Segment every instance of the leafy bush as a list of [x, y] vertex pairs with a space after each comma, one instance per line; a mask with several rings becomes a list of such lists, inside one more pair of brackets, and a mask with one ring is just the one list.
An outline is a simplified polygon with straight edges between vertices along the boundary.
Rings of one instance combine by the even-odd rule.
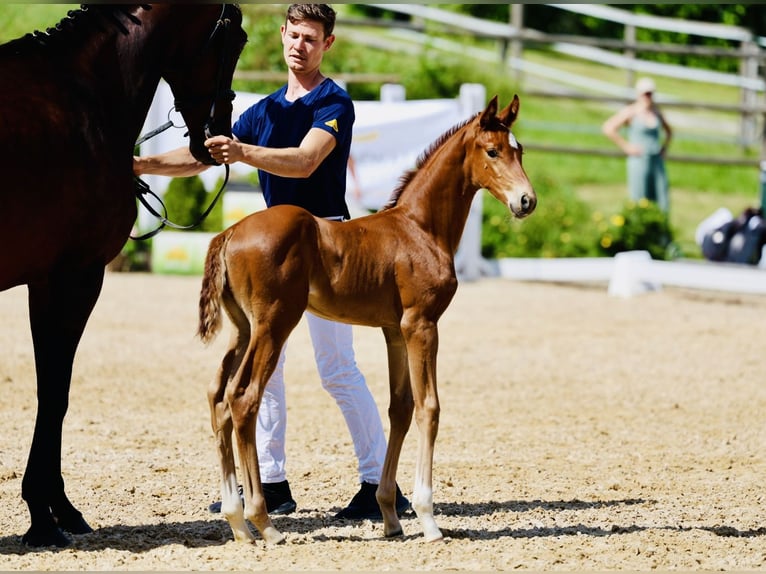
[[[190, 225], [199, 221], [204, 212], [212, 202], [220, 186], [220, 181], [212, 192], [207, 191], [201, 179], [197, 176], [181, 178], [172, 178], [163, 198], [168, 214], [168, 219], [177, 225]], [[222, 229], [223, 221], [222, 196], [209, 215], [196, 227], [191, 231], [218, 231]]]
[[483, 209], [482, 256], [492, 259], [510, 257], [564, 257], [595, 256], [597, 252], [597, 240], [595, 231], [592, 225], [589, 206], [570, 190], [557, 185], [551, 179], [543, 177], [535, 181], [535, 189], [538, 195], [538, 205], [536, 211], [529, 217], [521, 221], [513, 219], [507, 207], [490, 197], [485, 198]]
[[621, 251], [646, 250], [656, 259], [664, 259], [678, 256], [678, 248], [673, 242], [673, 235], [666, 216], [655, 204], [646, 200], [626, 203], [620, 213], [608, 215], [592, 210], [587, 203], [580, 199], [570, 190], [558, 185], [549, 178], [543, 177], [536, 180], [535, 187], [538, 197], [538, 207], [530, 217], [521, 221], [513, 219], [506, 206], [489, 197], [485, 201], [483, 207], [482, 254], [485, 258], [493, 259], [509, 257], [562, 257], [611, 256]]
[[137, 241], [129, 239], [123, 247], [121, 251], [108, 265], [108, 269], [112, 271], [123, 272], [129, 272], [150, 271], [151, 239]]
[[642, 199], [637, 202], [631, 201], [626, 202], [621, 212], [606, 219], [598, 212], [593, 213], [600, 236], [599, 246], [603, 254], [610, 256], [620, 252], [634, 250], [647, 250], [654, 259], [665, 259], [675, 256], [676, 247], [673, 243], [673, 233], [665, 213], [658, 208], [656, 204], [646, 199]]

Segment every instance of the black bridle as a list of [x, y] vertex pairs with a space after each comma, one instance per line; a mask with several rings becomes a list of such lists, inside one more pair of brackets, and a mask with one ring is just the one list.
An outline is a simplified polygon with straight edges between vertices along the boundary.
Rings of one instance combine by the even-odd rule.
[[[232, 45], [233, 39], [230, 31], [231, 21], [227, 13], [234, 6], [227, 4], [223, 4], [221, 13], [201, 52], [206, 52], [218, 33], [223, 30], [224, 38], [220, 55], [214, 92], [210, 95], [193, 96], [185, 98], [175, 98], [174, 103], [174, 109], [180, 113], [186, 106], [192, 105], [200, 101], [211, 101], [210, 111], [206, 122], [203, 127], [206, 139], [213, 135], [211, 128], [215, 119], [216, 102], [225, 99], [231, 102], [236, 97], [232, 89], [222, 89], [223, 72], [226, 59], [232, 52]], [[224, 164], [225, 172], [224, 180], [209, 206], [194, 223], [187, 225], [175, 224], [169, 220], [166, 207], [160, 197], [152, 191], [149, 185], [138, 176], [134, 176], [137, 198], [149, 213], [160, 220], [160, 225], [155, 229], [139, 236], [128, 236], [134, 240], [144, 240], [155, 236], [166, 227], [181, 230], [188, 230], [198, 227], [211, 213], [221, 196], [229, 180], [230, 168], [229, 164]], [[173, 126], [173, 122], [169, 118], [166, 123], [142, 136], [135, 144], [137, 146]], [[159, 213], [146, 199], [147, 194], [154, 197], [161, 207], [163, 214]]]

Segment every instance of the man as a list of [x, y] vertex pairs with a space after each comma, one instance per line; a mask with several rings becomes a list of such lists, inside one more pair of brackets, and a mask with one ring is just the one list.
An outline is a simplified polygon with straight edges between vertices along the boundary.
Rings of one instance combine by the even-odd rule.
[[[319, 71], [323, 58], [334, 42], [335, 11], [326, 4], [294, 4], [289, 7], [281, 32], [284, 58], [288, 68], [288, 81], [283, 87], [246, 110], [233, 126], [233, 139], [222, 136], [211, 137], [206, 144], [213, 158], [222, 165], [240, 161], [259, 169], [260, 182], [267, 205], [290, 204], [304, 207], [316, 216], [340, 220], [349, 218], [345, 200], [346, 174], [355, 115], [349, 95]], [[306, 312], [321, 383], [340, 407], [352, 437], [357, 458], [361, 487], [348, 506], [336, 514], [336, 518], [359, 519], [382, 517], [374, 494], [380, 479], [386, 448], [385, 436], [375, 402], [355, 361], [351, 326], [322, 319]], [[260, 471], [269, 514], [288, 514], [296, 510], [285, 472], [285, 437], [286, 411], [283, 372], [285, 349], [267, 386], [259, 409], [256, 434]], [[159, 174], [173, 176], [195, 175], [207, 168], [192, 158], [186, 147], [165, 154], [134, 158], [135, 174]], [[401, 514], [409, 508], [409, 501], [397, 490], [397, 509]], [[221, 512], [219, 502], [210, 506], [212, 512]]]

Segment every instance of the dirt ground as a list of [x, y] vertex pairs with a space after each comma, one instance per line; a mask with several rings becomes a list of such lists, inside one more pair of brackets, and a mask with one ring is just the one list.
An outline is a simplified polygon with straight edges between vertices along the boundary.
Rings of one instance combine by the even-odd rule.
[[[661, 570], [750, 570], [766, 568], [766, 370], [766, 297], [666, 289], [627, 300], [608, 297], [605, 285], [557, 285], [489, 279], [463, 284], [441, 322], [439, 380], [442, 415], [435, 459], [435, 507], [444, 542], [425, 544], [416, 517], [404, 518], [405, 537], [385, 541], [380, 522], [338, 523], [330, 518], [357, 491], [355, 461], [343, 418], [317, 380], [306, 326], [300, 323], [288, 345], [288, 473], [299, 512], [274, 521], [287, 536], [287, 544], [276, 546], [234, 544], [227, 522], [206, 510], [218, 496], [218, 471], [204, 390], [222, 355], [225, 334], [206, 349], [194, 336], [199, 278], [110, 273], [78, 352], [64, 437], [63, 469], [69, 495], [96, 531], [63, 550], [28, 550], [19, 541], [28, 526], [28, 513], [19, 493], [35, 414], [35, 393], [25, 288], [0, 293], [0, 390], [0, 567], [4, 570]], [[378, 402], [386, 428], [387, 387], [384, 342], [378, 329], [356, 328], [355, 335], [359, 363]], [[414, 469], [415, 432], [409, 432], [399, 471], [399, 485], [410, 495]]]

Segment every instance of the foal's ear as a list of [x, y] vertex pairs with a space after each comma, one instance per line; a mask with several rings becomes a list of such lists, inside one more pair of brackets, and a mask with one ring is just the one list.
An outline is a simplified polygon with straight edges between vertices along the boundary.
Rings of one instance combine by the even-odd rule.
[[488, 105], [486, 109], [482, 113], [480, 119], [480, 126], [483, 128], [487, 128], [490, 123], [495, 117], [497, 113], [498, 105], [498, 97], [496, 94], [491, 100]]
[[517, 95], [514, 95], [514, 97], [510, 104], [503, 110], [500, 113], [499, 118], [502, 124], [509, 128], [513, 124], [517, 117], [520, 103]]

